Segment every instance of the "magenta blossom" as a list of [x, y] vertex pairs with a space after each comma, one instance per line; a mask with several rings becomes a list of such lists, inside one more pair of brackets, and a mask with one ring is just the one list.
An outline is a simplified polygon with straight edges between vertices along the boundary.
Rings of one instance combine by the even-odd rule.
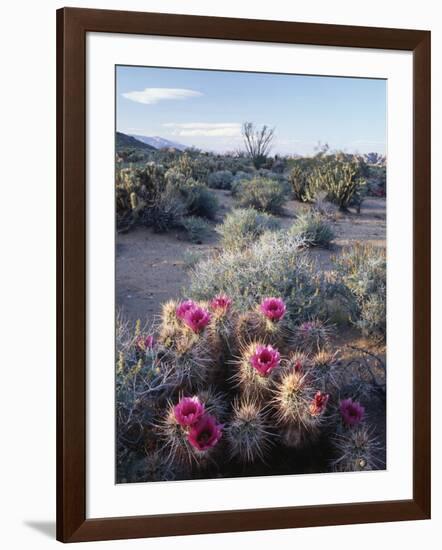
[[350, 398], [340, 401], [340, 412], [343, 420], [346, 425], [352, 426], [358, 424], [363, 418], [365, 412], [365, 408], [357, 402], [352, 402], [354, 401]]
[[197, 396], [192, 397], [185, 397], [181, 398], [178, 404], [174, 406], [174, 411], [175, 417], [178, 423], [182, 426], [191, 426], [200, 420], [204, 413], [204, 404], [202, 404]]
[[207, 325], [210, 321], [211, 316], [209, 312], [202, 308], [198, 306], [187, 310], [184, 316], [183, 321], [193, 332], [197, 333], [202, 331]]
[[311, 403], [310, 404], [309, 409], [311, 416], [317, 416], [321, 415], [324, 411], [327, 405], [329, 398], [329, 394], [323, 393], [321, 391], [317, 391]]
[[212, 310], [222, 310], [227, 311], [230, 307], [232, 303], [231, 299], [225, 295], [220, 295], [216, 297], [210, 302], [210, 306]]
[[136, 339], [136, 344], [139, 349], [143, 351], [145, 351], [154, 347], [154, 339], [153, 335], [141, 335]]
[[306, 321], [300, 325], [299, 330], [305, 335], [307, 335], [317, 327], [317, 323], [316, 323], [313, 321]]
[[188, 435], [188, 441], [194, 448], [201, 452], [206, 451], [214, 447], [221, 438], [223, 425], [217, 423], [216, 419], [210, 415], [204, 415], [197, 423], [191, 426]]
[[181, 302], [176, 309], [176, 316], [181, 319], [184, 319], [185, 314], [190, 310], [194, 308], [198, 307], [196, 303], [191, 300], [188, 300]]
[[261, 376], [267, 376], [275, 368], [279, 365], [280, 359], [280, 355], [278, 351], [269, 345], [265, 346], [261, 345], [256, 348], [256, 350], [250, 360], [251, 365], [256, 369]]
[[264, 316], [265, 316], [272, 321], [278, 321], [283, 318], [286, 312], [286, 307], [282, 299], [270, 297], [263, 300], [260, 306], [260, 309]]

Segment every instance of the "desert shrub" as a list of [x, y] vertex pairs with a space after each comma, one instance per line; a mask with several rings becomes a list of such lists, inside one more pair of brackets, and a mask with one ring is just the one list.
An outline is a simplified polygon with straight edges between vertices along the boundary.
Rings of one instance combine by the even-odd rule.
[[166, 232], [173, 228], [178, 227], [183, 223], [183, 217], [186, 211], [185, 206], [179, 197], [167, 192], [159, 195], [158, 197], [151, 207], [146, 210], [144, 220], [146, 225], [151, 226], [155, 232], [161, 233]]
[[235, 175], [231, 184], [231, 193], [233, 197], [237, 196], [243, 182], [246, 181], [253, 179], [254, 176], [252, 174], [244, 172], [240, 171], [242, 172], [239, 172]]
[[203, 217], [209, 219], [214, 219], [218, 210], [219, 206], [218, 200], [214, 193], [208, 189], [206, 185], [197, 182], [189, 178], [186, 182], [177, 187], [177, 194], [183, 201], [188, 215]]
[[329, 247], [331, 242], [334, 238], [334, 233], [331, 226], [323, 216], [316, 212], [304, 212], [306, 213], [299, 214], [295, 222], [290, 229], [290, 232], [296, 235], [303, 237], [309, 246]]
[[276, 220], [271, 216], [267, 214], [258, 212], [251, 208], [247, 209], [236, 209], [227, 215], [221, 225], [217, 227], [217, 231], [220, 233], [222, 245], [225, 250], [237, 250], [245, 248], [257, 240], [266, 230], [276, 230], [279, 226]]
[[350, 247], [339, 256], [335, 258], [337, 277], [335, 290], [340, 293], [348, 309], [352, 321], [367, 335], [374, 334], [385, 337], [386, 331], [386, 254], [384, 249], [368, 244], [357, 243]]
[[210, 225], [205, 220], [200, 217], [194, 216], [188, 216], [183, 218], [182, 222], [183, 228], [187, 231], [188, 237], [193, 243], [200, 244], [205, 236], [209, 233], [210, 229]]
[[[154, 344], [152, 333], [152, 328], [142, 328], [139, 320], [134, 328], [118, 314], [116, 324], [116, 345], [117, 349], [116, 370], [117, 445], [117, 479], [121, 482], [132, 482], [148, 478], [148, 468], [146, 463], [153, 455], [147, 456], [144, 447], [145, 436], [152, 436], [156, 407], [176, 384], [170, 369], [159, 370], [157, 367], [160, 351]], [[175, 474], [172, 466], [162, 457], [163, 466], [160, 478], [173, 479]]]
[[208, 179], [208, 186], [212, 188], [221, 189], [230, 189], [233, 178], [232, 172], [228, 170], [220, 170], [209, 174]]
[[267, 232], [249, 248], [243, 251], [226, 251], [217, 257], [199, 263], [191, 273], [187, 295], [195, 299], [206, 300], [217, 294], [228, 294], [235, 297], [236, 305], [244, 310], [267, 296], [279, 296], [287, 303], [288, 316], [294, 320], [306, 320], [320, 310], [322, 301], [318, 291], [321, 281], [320, 275], [316, 271], [313, 263], [304, 252], [305, 242], [302, 238], [283, 232]]
[[187, 271], [188, 270], [194, 267], [198, 262], [202, 260], [205, 256], [201, 251], [202, 250], [192, 249], [186, 249], [183, 256], [184, 267]]
[[250, 180], [246, 180], [241, 182], [235, 191], [235, 197], [241, 207], [247, 208], [251, 207], [259, 211], [267, 212], [273, 214], [281, 214], [282, 207], [287, 198], [285, 189], [276, 180], [257, 177]]

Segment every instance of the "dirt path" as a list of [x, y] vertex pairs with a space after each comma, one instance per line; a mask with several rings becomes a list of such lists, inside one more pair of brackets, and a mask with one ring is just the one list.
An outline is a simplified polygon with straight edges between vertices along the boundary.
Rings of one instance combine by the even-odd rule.
[[[152, 320], [159, 313], [161, 303], [171, 298], [180, 298], [182, 288], [186, 286], [188, 279], [186, 265], [190, 256], [205, 256], [218, 244], [218, 236], [214, 228], [236, 204], [228, 191], [215, 191], [219, 199], [220, 207], [218, 218], [213, 224], [210, 232], [201, 244], [194, 244], [187, 241], [183, 232], [176, 231], [166, 234], [156, 234], [145, 228], [138, 228], [128, 233], [117, 235], [116, 258], [116, 273], [117, 287], [116, 292], [117, 308], [131, 321], [138, 319]], [[371, 198], [363, 202], [361, 214], [351, 213], [339, 214], [337, 220], [332, 222], [336, 237], [333, 247], [329, 250], [316, 249], [312, 252], [322, 269], [330, 269], [330, 256], [339, 252], [342, 247], [359, 240], [372, 243], [379, 246], [385, 246], [386, 218], [386, 208], [385, 199]], [[287, 228], [292, 224], [298, 212], [307, 206], [290, 200], [286, 205], [284, 216], [279, 218], [282, 227]]]

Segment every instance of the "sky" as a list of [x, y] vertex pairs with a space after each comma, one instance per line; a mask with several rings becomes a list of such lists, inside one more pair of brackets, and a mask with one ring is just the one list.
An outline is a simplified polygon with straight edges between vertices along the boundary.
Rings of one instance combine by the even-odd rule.
[[374, 152], [386, 154], [386, 80], [334, 77], [181, 69], [116, 66], [116, 125], [118, 131], [132, 135], [159, 136], [185, 145], [218, 152], [242, 150], [241, 125], [248, 120], [258, 126], [267, 125], [276, 129], [271, 154], [314, 154], [319, 144], [328, 144], [332, 150], [363, 153]]

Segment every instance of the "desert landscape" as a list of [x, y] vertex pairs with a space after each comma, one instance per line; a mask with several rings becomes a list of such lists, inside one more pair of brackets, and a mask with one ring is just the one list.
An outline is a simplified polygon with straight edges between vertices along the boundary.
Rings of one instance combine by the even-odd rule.
[[271, 130], [244, 123], [244, 151], [218, 155], [193, 148], [155, 147], [124, 133], [116, 134], [116, 160], [117, 442], [117, 483], [242, 476], [357, 471], [385, 469], [386, 316], [386, 158], [376, 153], [363, 155], [331, 151], [326, 146], [309, 156], [272, 155], [260, 148]]

